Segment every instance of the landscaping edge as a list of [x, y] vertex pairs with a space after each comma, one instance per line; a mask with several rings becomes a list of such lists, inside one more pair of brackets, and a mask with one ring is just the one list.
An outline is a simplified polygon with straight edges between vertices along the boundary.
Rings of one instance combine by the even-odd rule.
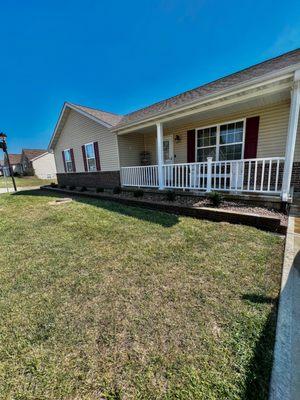
[[161, 211], [174, 214], [187, 216], [199, 219], [204, 219], [216, 222], [226, 222], [236, 224], [241, 224], [254, 227], [263, 230], [282, 234], [286, 234], [287, 226], [281, 225], [279, 217], [262, 216], [254, 213], [239, 213], [235, 211], [205, 207], [195, 207], [162, 203], [158, 202], [154, 203], [150, 201], [117, 197], [113, 195], [91, 192], [82, 192], [74, 190], [72, 191], [67, 189], [53, 188], [49, 186], [42, 186], [41, 190], [49, 191], [79, 196], [88, 197], [111, 201], [130, 206], [136, 206], [153, 210]]

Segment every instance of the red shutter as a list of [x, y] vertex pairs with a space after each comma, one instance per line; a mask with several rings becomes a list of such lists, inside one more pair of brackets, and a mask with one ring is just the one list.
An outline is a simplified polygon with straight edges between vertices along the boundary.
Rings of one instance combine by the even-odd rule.
[[64, 151], [62, 151], [62, 155], [64, 167], [64, 171], [67, 172], [66, 166], [65, 155]]
[[73, 168], [72, 167], [73, 172], [76, 172], [76, 167], [75, 162], [73, 149], [71, 147], [70, 152], [72, 162], [72, 166]]
[[256, 158], [257, 152], [258, 137], [259, 127], [259, 116], [254, 117], [246, 118], [245, 144], [244, 153], [244, 158], [247, 159]]
[[187, 162], [190, 163], [195, 162], [195, 130], [191, 130], [187, 131]]
[[85, 145], [82, 145], [82, 153], [84, 166], [84, 170], [87, 172], [88, 171], [87, 162], [86, 156]]
[[100, 171], [101, 169], [100, 160], [99, 151], [98, 142], [94, 142], [94, 150], [96, 163], [96, 167], [97, 171]]

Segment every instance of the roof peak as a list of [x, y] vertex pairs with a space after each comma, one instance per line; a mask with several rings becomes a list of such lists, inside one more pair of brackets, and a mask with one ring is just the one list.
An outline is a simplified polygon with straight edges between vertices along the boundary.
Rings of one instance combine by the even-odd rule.
[[76, 104], [77, 103], [66, 102], [67, 106], [68, 104], [75, 107], [84, 108], [96, 111], [99, 111], [104, 113], [109, 114], [116, 116], [123, 117], [123, 115], [115, 113], [101, 109], [84, 105]]

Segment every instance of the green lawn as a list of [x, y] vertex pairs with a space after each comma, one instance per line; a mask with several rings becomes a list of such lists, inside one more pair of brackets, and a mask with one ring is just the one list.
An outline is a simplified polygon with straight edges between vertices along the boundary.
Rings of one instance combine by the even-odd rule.
[[[16, 184], [17, 188], [22, 187], [31, 187], [45, 185], [49, 184], [51, 182], [56, 182], [56, 180], [46, 180], [40, 179], [34, 176], [29, 176], [25, 177], [15, 177]], [[6, 183], [4, 177], [0, 177], [0, 188], [6, 188]], [[8, 183], [9, 187], [13, 187], [12, 180], [10, 177], [7, 177], [6, 180]]]
[[76, 400], [124, 399], [153, 400], [267, 399], [268, 385], [272, 360], [276, 314], [276, 301], [279, 290], [283, 247], [283, 238], [248, 227], [204, 221], [130, 207], [93, 199], [79, 199], [64, 205], [49, 205], [56, 196], [36, 191], [0, 196], [0, 247], [1, 253], [0, 274], [0, 398], [19, 400], [71, 399]]

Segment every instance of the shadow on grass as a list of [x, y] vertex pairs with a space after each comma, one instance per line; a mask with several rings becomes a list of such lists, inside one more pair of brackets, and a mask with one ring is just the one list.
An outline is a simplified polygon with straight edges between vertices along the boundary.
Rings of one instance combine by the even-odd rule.
[[171, 227], [178, 223], [180, 219], [176, 215], [148, 209], [136, 206], [131, 206], [120, 204], [120, 203], [104, 199], [98, 198], [85, 197], [78, 195], [70, 193], [62, 193], [49, 191], [45, 191], [38, 189], [30, 190], [21, 191], [11, 194], [14, 196], [29, 196], [52, 197], [72, 197], [73, 200], [80, 203], [88, 204], [95, 207], [100, 208], [126, 216], [135, 218], [141, 220], [160, 225], [164, 227]]
[[276, 330], [277, 312], [278, 300], [265, 296], [254, 294], [244, 294], [241, 299], [258, 304], [273, 304], [259, 339], [256, 344], [253, 356], [247, 368], [247, 375], [245, 389], [242, 399], [245, 400], [268, 400], [272, 368]]
[[246, 294], [241, 297], [243, 298], [241, 299], [246, 300], [252, 303], [265, 304], [272, 304], [276, 303], [276, 299], [266, 296], [253, 293], [254, 294]]

